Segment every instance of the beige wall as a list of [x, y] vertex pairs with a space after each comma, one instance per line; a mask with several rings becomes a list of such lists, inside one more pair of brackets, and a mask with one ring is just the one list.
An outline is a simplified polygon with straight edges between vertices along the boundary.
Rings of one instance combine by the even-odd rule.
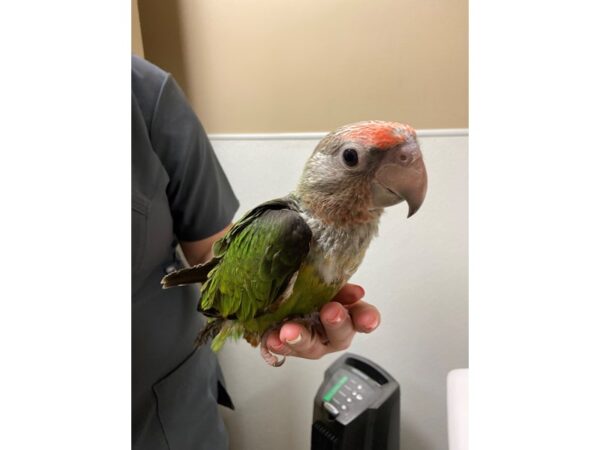
[[144, 51], [142, 39], [141, 28], [139, 13], [138, 4], [137, 0], [132, 0], [132, 53], [144, 57]]
[[183, 87], [210, 133], [249, 132], [323, 131], [343, 123], [364, 119], [383, 119], [407, 121], [417, 128], [462, 128], [468, 126], [468, 5], [466, 0], [183, 0], [168, 2], [161, 0], [139, 0], [145, 54], [147, 58], [173, 73]]

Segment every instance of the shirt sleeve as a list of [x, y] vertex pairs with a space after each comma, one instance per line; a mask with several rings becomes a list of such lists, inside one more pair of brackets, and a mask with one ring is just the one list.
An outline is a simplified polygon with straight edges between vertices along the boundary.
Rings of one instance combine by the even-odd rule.
[[181, 90], [170, 75], [165, 78], [159, 94], [150, 125], [150, 138], [154, 149], [161, 161], [169, 177], [167, 192], [173, 221], [174, 231], [178, 239], [184, 241], [193, 241], [206, 238], [222, 230], [231, 222], [239, 203], [206, 135], [205, 131]]

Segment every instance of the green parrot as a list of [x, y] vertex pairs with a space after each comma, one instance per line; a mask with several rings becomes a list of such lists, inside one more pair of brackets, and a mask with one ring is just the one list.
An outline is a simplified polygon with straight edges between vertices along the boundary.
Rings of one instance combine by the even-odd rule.
[[427, 174], [414, 128], [404, 124], [380, 121], [364, 121], [343, 126], [330, 133], [319, 142], [306, 164], [296, 190], [285, 197], [265, 202], [246, 213], [213, 247], [214, 256], [210, 262], [173, 272], [162, 279], [163, 288], [196, 283], [202, 283], [198, 310], [208, 317], [207, 325], [199, 334], [197, 343], [202, 344], [213, 338], [211, 348], [217, 352], [228, 338], [244, 338], [254, 346], [261, 344], [261, 354], [268, 364], [278, 366], [283, 363], [266, 346], [267, 333], [290, 319], [304, 320], [311, 329], [326, 340], [318, 321], [318, 312], [325, 303], [329, 302], [359, 267], [371, 240], [377, 233], [379, 220], [384, 208], [406, 200], [409, 208], [408, 217], [414, 214], [423, 203], [427, 188]]

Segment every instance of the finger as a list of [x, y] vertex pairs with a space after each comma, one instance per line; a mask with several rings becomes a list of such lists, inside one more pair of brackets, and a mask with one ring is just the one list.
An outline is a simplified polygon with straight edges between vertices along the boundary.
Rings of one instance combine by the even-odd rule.
[[361, 300], [349, 307], [349, 313], [351, 317], [354, 329], [359, 332], [364, 333], [369, 333], [376, 329], [379, 325], [381, 320], [381, 315], [376, 307], [366, 302]]
[[332, 300], [333, 301], [338, 302], [345, 305], [350, 305], [358, 301], [364, 297], [365, 293], [364, 289], [360, 285], [354, 284], [345, 284], [340, 290]]
[[281, 341], [285, 343], [290, 350], [290, 355], [311, 359], [317, 359], [327, 353], [327, 346], [323, 344], [317, 336], [309, 332], [306, 328], [299, 324], [294, 322], [288, 322], [281, 327], [279, 337]]
[[275, 330], [270, 332], [267, 338], [266, 343], [268, 348], [274, 353], [282, 355], [287, 355], [291, 353], [291, 349], [279, 338], [279, 330]]
[[355, 333], [353, 322], [346, 308], [339, 303], [335, 302], [330, 302], [323, 306], [320, 312], [320, 318], [329, 341], [328, 350], [331, 351], [343, 350], [348, 348]]

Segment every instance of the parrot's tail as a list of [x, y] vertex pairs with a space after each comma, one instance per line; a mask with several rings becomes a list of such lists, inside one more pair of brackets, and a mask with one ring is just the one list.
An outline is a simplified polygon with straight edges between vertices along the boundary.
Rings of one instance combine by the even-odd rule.
[[207, 280], [209, 272], [218, 264], [218, 259], [214, 259], [204, 264], [182, 269], [171, 273], [165, 276], [161, 281], [162, 286], [164, 289], [172, 287], [197, 283], [203, 283]]

